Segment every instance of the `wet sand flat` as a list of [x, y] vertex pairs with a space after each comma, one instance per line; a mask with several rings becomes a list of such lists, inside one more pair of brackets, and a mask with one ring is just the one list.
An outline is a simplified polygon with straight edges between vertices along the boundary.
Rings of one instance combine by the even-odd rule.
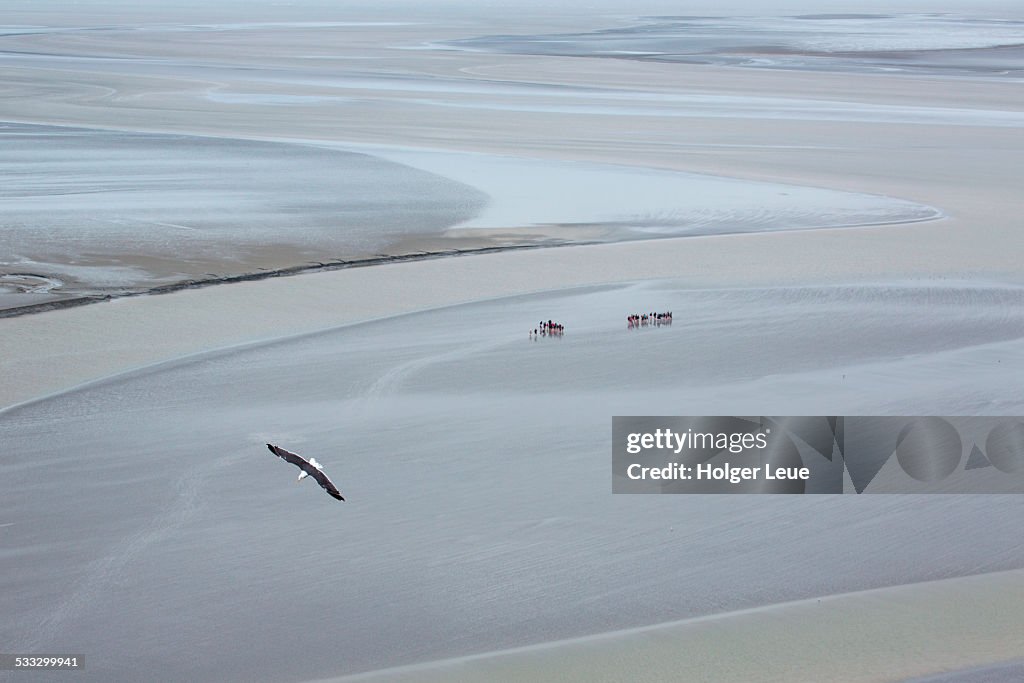
[[[850, 683], [904, 680], [908, 683], [1013, 683], [1021, 672], [1015, 632], [1020, 630], [1020, 612], [1003, 608], [1006, 600], [1017, 601], [1024, 576], [1015, 571], [816, 599], [565, 642], [340, 678], [331, 681], [526, 681], [542, 679], [564, 681], [701, 680], [710, 675], [716, 681], [783, 682], [797, 680], [842, 680]], [[986, 662], [1013, 659], [1010, 663], [972, 667], [948, 646], [951, 641], [961, 641], [966, 623], [971, 625], [972, 652], [987, 651], [977, 661]], [[949, 613], [958, 614], [958, 624], [942, 635]], [[917, 673], [939, 669], [956, 669], [950, 673], [918, 678]], [[908, 661], [903, 652], [912, 648], [926, 665]], [[939, 630], [921, 625], [939, 624]]]
[[[606, 281], [679, 276], [701, 282], [843, 281], [892, 277], [961, 277], [1020, 281], [1017, 168], [1024, 146], [1019, 121], [1024, 110], [1018, 90], [987, 79], [958, 79], [952, 88], [943, 79], [742, 69], [404, 49], [475, 30], [472, 23], [457, 29], [426, 21], [402, 26], [261, 26], [246, 30], [162, 30], [163, 41], [146, 41], [138, 31], [48, 33], [16, 39], [57, 42], [46, 49], [64, 61], [37, 63], [39, 51], [11, 55], [4, 72], [9, 87], [8, 118], [47, 123], [312, 143], [414, 165], [433, 158], [432, 166], [411, 170], [456, 174], [464, 185], [477, 181], [489, 196], [510, 185], [516, 173], [457, 161], [481, 152], [527, 160], [552, 178], [550, 194], [587, 198], [587, 184], [558, 188], [557, 164], [545, 170], [544, 161], [605, 163], [623, 169], [641, 167], [634, 180], [641, 184], [648, 169], [675, 170], [889, 197], [942, 211], [944, 220], [882, 228], [686, 240], [495, 257], [482, 263], [403, 264], [381, 289], [381, 274], [362, 273], [368, 286], [351, 286], [351, 274], [327, 274], [220, 293], [229, 310], [218, 317], [203, 314], [207, 294], [191, 293], [151, 302], [120, 302], [121, 309], [5, 323], [9, 403], [125, 368], [202, 349], [473, 298]], [[501, 210], [485, 229], [449, 227], [444, 236], [401, 240], [398, 251], [442, 251], [453, 246], [519, 243], [533, 239], [592, 239], [601, 211], [582, 209], [583, 225], [549, 225], [534, 198], [512, 194], [486, 210]], [[283, 75], [233, 67], [254, 57], [251, 47], [274, 36], [286, 39], [281, 51], [261, 58], [288, 65]], [[258, 92], [354, 96], [354, 102], [279, 103], [255, 98]], [[595, 101], [627, 109], [611, 115], [544, 111], [553, 98], [560, 104]], [[295, 251], [262, 241], [260, 269], [295, 265]], [[132, 247], [117, 257], [128, 274], [154, 267], [153, 258]], [[663, 97], [678, 116], [637, 115], [635, 99]], [[233, 78], [215, 90], [250, 93], [229, 103], [213, 99], [205, 72]], [[489, 107], [435, 106], [408, 101], [425, 95], [462, 105], [468, 92]], [[186, 337], [154, 331], [188, 325], [203, 319]], [[536, 111], [502, 110], [501, 97], [532, 106]], [[570, 224], [578, 201], [560, 207], [555, 217]], [[219, 272], [214, 262], [200, 261], [201, 275]], [[625, 195], [625, 215], [644, 209]], [[135, 50], [154, 58], [113, 59]], [[417, 285], [421, 277], [437, 284], [428, 292]], [[21, 294], [33, 302], [56, 292]], [[62, 332], [64, 325], [82, 332], [82, 337]], [[531, 218], [540, 225], [513, 225]], [[246, 269], [237, 261], [223, 267]]]
[[[611, 495], [608, 431], [613, 414], [1022, 414], [1018, 377], [1024, 372], [1019, 166], [1024, 154], [1024, 96], [1011, 74], [954, 73], [932, 59], [929, 72], [865, 73], [862, 68], [781, 70], [453, 49], [453, 42], [495, 35], [585, 34], [639, 22], [609, 4], [586, 14], [558, 8], [258, 6], [240, 22], [235, 6], [190, 4], [168, 11], [96, 3], [66, 14], [16, 1], [0, 30], [0, 78], [8, 127], [89, 131], [89, 155], [73, 163], [56, 153], [42, 178], [53, 193], [62, 166], [75, 187], [140, 176], [136, 166], [109, 167], [110, 147], [126, 143], [154, 161], [166, 136], [208, 141], [210, 160], [227, 165], [210, 176], [151, 166], [188, 192], [209, 189], [219, 205], [192, 206], [162, 186], [150, 211], [198, 210], [220, 236], [189, 273], [287, 267], [321, 257], [337, 201], [334, 182], [363, 158], [371, 186], [415, 177], [438, 220], [406, 233], [400, 193], [368, 193], [367, 217], [396, 212], [399, 234], [365, 233], [391, 253], [608, 239], [611, 243], [427, 260], [244, 282], [0, 319], [0, 439], [6, 448], [0, 504], [2, 641], [22, 649], [84, 651], [92, 658], [82, 680], [281, 680], [300, 681], [358, 674], [383, 680], [593, 678], [644, 666], [653, 680], [679, 671], [722, 680], [899, 680], [957, 669], [995, 670], [1015, 655], [1021, 608], [1020, 496], [669, 497]], [[65, 271], [4, 268], [0, 294], [44, 301], [58, 284], [107, 269], [137, 286], [174, 264], [126, 228], [117, 240], [106, 232], [137, 193], [126, 191], [94, 205], [104, 256], [28, 232]], [[270, 440], [324, 461], [350, 502], [336, 503], [265, 452]], [[288, 244], [274, 236], [315, 197], [321, 198], [316, 239]], [[247, 173], [273, 209], [242, 216], [231, 183]], [[649, 308], [676, 312], [671, 328], [627, 332], [624, 314]], [[526, 334], [543, 317], [566, 323], [566, 337], [533, 341]], [[24, 144], [12, 153], [26, 183], [43, 149]], [[271, 177], [285, 156], [304, 169], [290, 190]], [[237, 229], [260, 251], [225, 258]], [[1007, 3], [987, 3], [988, 19], [1018, 19]], [[635, 13], [671, 15], [674, 3], [650, 2]], [[20, 221], [45, 216], [20, 198]], [[774, 663], [764, 650], [787, 646], [795, 653]], [[820, 15], [818, 5], [778, 12]], [[826, 14], [857, 12], [836, 2]]]
[[[173, 192], [195, 192], [204, 175], [162, 168], [164, 199], [141, 208], [125, 201], [152, 191], [130, 164], [119, 167], [122, 196], [84, 193], [88, 182], [65, 188], [71, 195], [8, 199], [6, 274], [54, 277], [66, 284], [46, 296], [63, 297], [82, 279], [106, 294], [156, 283], [289, 267], [377, 253], [436, 251], [465, 246], [467, 239], [510, 244], [745, 231], [750, 224], [821, 227], [906, 220], [905, 209], [851, 213], [842, 199], [815, 198], [813, 188], [878, 195], [877, 202], [910, 202], [910, 216], [943, 215], [970, 223], [935, 225], [931, 240], [947, 245], [956, 260], [1013, 237], [1017, 195], [1013, 188], [1024, 117], [1019, 90], [992, 76], [795, 72], [448, 50], [446, 41], [484, 32], [496, 20], [468, 12], [459, 23], [426, 13], [364, 10], [307, 22], [255, 16], [250, 23], [220, 22], [199, 12], [174, 21], [163, 15], [131, 15], [98, 27], [69, 25], [34, 31], [30, 12], [4, 31], [7, 121], [86, 127], [103, 148], [103, 135], [180, 134], [210, 136], [135, 157], [188, 156], [188, 148], [233, 149], [259, 161], [248, 170], [233, 168], [225, 154], [202, 192], [216, 193], [216, 201], [196, 202], [183, 212]], [[384, 161], [466, 152], [512, 157], [505, 168], [444, 160], [431, 166], [436, 177]], [[673, 170], [713, 174], [735, 184], [706, 193], [699, 183], [681, 191], [656, 178]], [[629, 17], [552, 15], [550, 29], [570, 24], [590, 28], [639, 22]], [[71, 254], [58, 259], [44, 236], [65, 224], [103, 241], [59, 240]], [[363, 153], [362, 164], [391, 169], [389, 179], [367, 176], [361, 185], [339, 161]], [[917, 234], [893, 231], [880, 253], [920, 249]], [[425, 204], [411, 215], [395, 211], [375, 186]], [[776, 188], [772, 202], [739, 184], [737, 179], [796, 185]], [[549, 194], [508, 191], [517, 175], [538, 179]], [[584, 162], [612, 164], [619, 175], [602, 178], [572, 165]], [[545, 23], [523, 13], [507, 27], [536, 33]], [[723, 196], [717, 207], [687, 206], [689, 197]], [[118, 235], [128, 230], [153, 237], [130, 247]], [[274, 155], [291, 155], [299, 172], [286, 171]], [[110, 174], [110, 160], [98, 153], [91, 163]], [[738, 202], [761, 213], [721, 211]], [[77, 158], [81, 177], [89, 176], [88, 158]], [[18, 302], [18, 288], [6, 287], [5, 301]], [[317, 213], [293, 213], [302, 204], [318, 205]], [[261, 147], [259, 141], [281, 142], [285, 147]], [[334, 156], [310, 145], [338, 150]], [[184, 255], [173, 263], [164, 254]]]
[[[172, 680], [306, 680], [473, 655], [848, 592], [1018, 569], [1024, 561], [1017, 531], [1023, 500], [1019, 494], [975, 496], [613, 496], [608, 441], [611, 415], [656, 414], [669, 404], [681, 412], [757, 414], [767, 404], [786, 414], [1020, 413], [1023, 408], [1015, 368], [1024, 363], [1020, 287], [932, 282], [880, 282], [873, 285], [697, 288], [677, 281], [643, 281], [472, 302], [175, 360], [7, 410], [0, 414], [0, 438], [14, 456], [5, 463], [6, 493], [0, 505], [4, 546], [3, 639], [25, 650], [74, 645], [94, 657], [82, 680], [130, 681], [155, 668]], [[868, 652], [882, 631], [918, 625], [917, 641], [948, 653], [938, 660], [898, 645], [878, 654], [874, 670], [908, 675], [999, 660], [1016, 642], [1020, 579], [978, 593], [940, 587], [851, 599], [850, 613], [836, 614], [835, 639], [876, 626], [859, 637]], [[737, 616], [724, 631], [700, 621], [685, 629], [698, 644], [719, 643], [690, 665], [770, 676], [794, 666], [829, 673], [849, 659], [799, 650], [779, 665], [730, 656], [730, 638], [778, 622], [780, 639], [818, 629], [813, 604], [800, 610]], [[265, 443], [280, 443], [322, 462], [348, 501], [337, 503], [266, 451]], [[966, 619], [984, 621], [984, 603], [1004, 607], [987, 628], [1005, 626], [1010, 638], [948, 641]], [[618, 312], [642, 305], [674, 311], [673, 326], [629, 331]], [[578, 655], [555, 644], [540, 660], [516, 658], [510, 673], [571, 668]], [[565, 337], [532, 340], [526, 334], [541, 316], [567, 322]], [[614, 637], [610, 647], [645, 653], [644, 639]], [[676, 660], [653, 648], [651, 671], [666, 672]], [[304, 654], [293, 658], [294, 642], [279, 635], [301, 632]], [[184, 648], [195, 655], [187, 662], [170, 656]]]

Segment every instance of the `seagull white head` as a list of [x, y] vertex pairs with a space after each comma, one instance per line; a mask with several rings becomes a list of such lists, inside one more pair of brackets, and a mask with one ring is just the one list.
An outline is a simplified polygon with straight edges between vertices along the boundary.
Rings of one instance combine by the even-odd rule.
[[[318, 463], [315, 458], [309, 458], [309, 464], [316, 468], [319, 472], [323, 470], [322, 464]], [[309, 473], [305, 471], [301, 471], [296, 481], [299, 482], [301, 481], [309, 475]]]

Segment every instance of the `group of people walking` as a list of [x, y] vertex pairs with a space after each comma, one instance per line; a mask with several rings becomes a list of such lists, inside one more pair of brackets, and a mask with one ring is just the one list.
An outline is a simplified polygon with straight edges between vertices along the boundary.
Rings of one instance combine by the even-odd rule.
[[672, 325], [672, 311], [658, 313], [654, 312], [638, 314], [632, 314], [627, 317], [627, 328], [632, 329], [640, 327], [668, 325]]
[[[642, 327], [672, 325], [672, 311], [662, 312], [635, 313], [627, 316], [627, 329], [634, 329]], [[534, 340], [543, 337], [563, 337], [565, 326], [550, 319], [546, 321], [540, 321], [537, 327], [529, 331], [529, 337]]]
[[549, 320], [547, 321], [541, 321], [537, 327], [530, 331], [530, 337], [535, 339], [540, 336], [549, 336], [560, 337], [564, 335], [564, 325]]

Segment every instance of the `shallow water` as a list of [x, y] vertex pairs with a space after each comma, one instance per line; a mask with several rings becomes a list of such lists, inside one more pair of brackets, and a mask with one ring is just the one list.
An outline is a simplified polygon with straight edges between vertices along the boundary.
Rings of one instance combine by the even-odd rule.
[[[699, 290], [659, 283], [550, 293], [426, 312], [158, 366], [0, 413], [0, 436], [6, 451], [0, 521], [2, 639], [13, 649], [89, 652], [84, 680], [135, 680], [157, 670], [167, 679], [302, 680], [481, 652], [808, 597], [1024, 566], [1018, 528], [1020, 496], [685, 497], [611, 495], [610, 419], [613, 414], [756, 414], [768, 406], [783, 414], [955, 413], [1023, 409], [1016, 380], [1024, 366], [1020, 288], [961, 285]], [[269, 441], [318, 459], [349, 501], [339, 504], [265, 450]], [[674, 310], [672, 327], [628, 331], [623, 316], [642, 308]], [[526, 332], [543, 317], [565, 323], [565, 337], [531, 341]]]
[[481, 154], [471, 154], [412, 149], [366, 148], [382, 158], [468, 184], [485, 192], [492, 199], [478, 214], [454, 227], [494, 229], [556, 225], [565, 227], [604, 228], [603, 240], [619, 240], [797, 230], [825, 227], [842, 227], [922, 221], [942, 217], [939, 209], [895, 198], [778, 183], [760, 182], [610, 164], [564, 162]]
[[[920, 173], [858, 167], [854, 161], [874, 145], [898, 162], [932, 148], [951, 126], [969, 128], [982, 145], [1011, 145], [1024, 119], [1009, 92], [957, 99], [940, 85], [894, 93], [796, 81], [777, 89], [716, 78], [692, 81], [687, 68], [661, 64], [600, 74], [592, 60], [535, 60], [481, 55], [474, 50], [532, 51], [534, 42], [555, 54], [680, 59], [695, 51], [729, 61], [751, 57], [735, 51], [760, 46], [765, 67], [784, 59], [827, 60], [835, 71], [887, 49], [907, 59], [1013, 59], [1004, 44], [1022, 25], [1011, 7], [961, 12], [863, 14], [838, 6], [775, 8], [771, 16], [694, 5], [691, 17], [674, 17], [667, 2], [643, 2], [630, 17], [605, 1], [596, 15], [565, 7], [505, 21], [501, 8], [458, 2], [444, 9], [317, 3], [296, 8], [258, 3], [240, 22], [236, 3], [207, 7], [195, 2], [169, 8], [83, 1], [65, 15], [54, 5], [13, 4], [1, 32], [9, 119], [23, 122], [0, 124], [0, 273], [56, 277], [64, 284], [45, 293], [2, 289], [0, 307], [92, 293], [115, 294], [173, 282], [200, 280], [376, 255], [394, 246], [410, 251], [446, 248], [437, 238], [452, 226], [474, 230], [469, 241], [637, 239], [902, 222], [944, 215], [946, 208], [901, 184]], [[831, 190], [717, 178], [667, 171], [712, 161], [711, 171], [829, 186]], [[947, 156], [927, 170], [949, 168], [957, 188], [990, 182], [971, 166]], [[872, 195], [840, 192], [859, 178], [873, 179]], [[793, 175], [791, 164], [805, 164], [818, 153], [825, 165]], [[764, 155], [757, 169], [729, 169], [730, 163]], [[536, 31], [550, 23], [576, 30], [547, 36]], [[875, 137], [885, 124], [895, 126], [896, 138]], [[516, 230], [510, 237], [483, 233], [492, 228]], [[996, 176], [1001, 165], [985, 162], [983, 172]], [[791, 138], [806, 126], [812, 136]]]
[[0, 268], [12, 272], [59, 273], [74, 279], [79, 290], [144, 286], [187, 277], [204, 264], [215, 273], [257, 270], [256, 256], [269, 249], [290, 250], [292, 261], [372, 253], [404, 236], [434, 234], [474, 215], [487, 202], [486, 195], [464, 184], [364, 154], [339, 150], [219, 138], [118, 132], [7, 123], [0, 127], [0, 166], [6, 179], [0, 190]]
[[824, 12], [786, 15], [774, 7], [757, 7], [765, 14], [728, 16], [728, 10], [699, 17], [691, 9], [685, 16], [639, 16], [626, 26], [611, 23], [605, 29], [576, 33], [525, 35], [515, 34], [484, 36], [451, 41], [446, 46], [477, 50], [513, 53], [722, 64], [759, 68], [815, 69], [839, 71], [1006, 75], [1018, 78], [1024, 73], [1024, 52], [1020, 48], [1024, 18], [988, 8], [972, 8], [961, 13], [919, 13], [896, 7], [894, 13]]
[[0, 305], [15, 306], [74, 294], [121, 293], [189, 279], [209, 279], [267, 269], [378, 255], [404, 238], [439, 236], [448, 228], [578, 227], [579, 234], [565, 233], [563, 240], [618, 240], [867, 225], [925, 220], [942, 216], [934, 207], [888, 197], [604, 164], [566, 162], [370, 145], [280, 143], [191, 136], [112, 132], [101, 130], [6, 124], [0, 128], [0, 166], [10, 179], [0, 191], [1, 272], [56, 278], [59, 284], [42, 293], [5, 288]]

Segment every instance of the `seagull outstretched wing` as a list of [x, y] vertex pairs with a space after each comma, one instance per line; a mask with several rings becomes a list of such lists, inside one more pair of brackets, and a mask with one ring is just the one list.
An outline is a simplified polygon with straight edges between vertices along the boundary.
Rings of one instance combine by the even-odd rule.
[[310, 476], [314, 478], [323, 489], [330, 495], [338, 500], [344, 501], [345, 499], [337, 488], [323, 472], [301, 456], [274, 445], [268, 443], [267, 446], [270, 451], [284, 460], [298, 467]]

